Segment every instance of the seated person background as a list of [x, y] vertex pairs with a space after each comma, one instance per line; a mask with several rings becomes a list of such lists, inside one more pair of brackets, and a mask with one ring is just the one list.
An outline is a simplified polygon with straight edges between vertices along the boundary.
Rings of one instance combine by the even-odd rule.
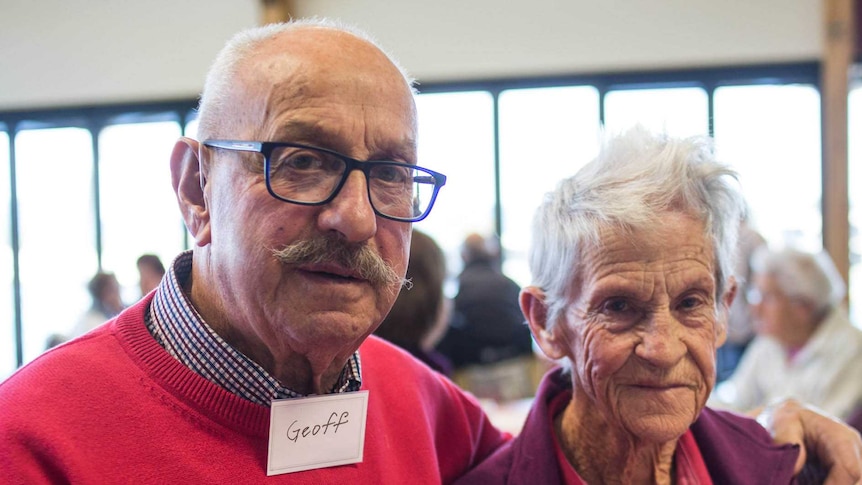
[[69, 334], [70, 339], [84, 334], [120, 313], [125, 306], [121, 299], [120, 286], [116, 277], [113, 273], [100, 271], [95, 274], [88, 283], [88, 288], [92, 301], [91, 306], [80, 318]]
[[733, 173], [713, 159], [710, 142], [700, 138], [677, 140], [650, 134], [639, 127], [607, 142], [598, 157], [560, 185], [541, 205], [534, 221], [530, 265], [534, 283], [521, 292], [520, 303], [538, 345], [551, 359], [567, 359], [571, 369], [553, 369], [543, 380], [522, 433], [464, 478], [463, 483], [704, 483], [741, 484], [790, 483], [799, 450], [791, 446], [772, 446], [770, 436], [755, 420], [704, 407], [715, 382], [715, 350], [725, 339], [728, 314], [736, 289], [732, 266], [742, 202], [730, 179]]
[[737, 366], [745, 350], [755, 335], [754, 327], [750, 310], [746, 297], [747, 290], [751, 282], [751, 276], [750, 259], [755, 251], [766, 244], [765, 240], [749, 223], [746, 216], [740, 222], [734, 269], [734, 274], [737, 279], [738, 290], [737, 295], [731, 306], [728, 320], [727, 341], [717, 349], [717, 379], [719, 383], [730, 377]]
[[139, 274], [139, 284], [141, 297], [146, 296], [149, 292], [157, 287], [165, 273], [165, 268], [159, 257], [153, 254], [143, 254], [137, 259], [136, 264]]
[[842, 305], [846, 287], [826, 252], [814, 254], [790, 248], [779, 251], [763, 249], [756, 252], [752, 259], [753, 278], [749, 298], [758, 335], [748, 348], [732, 377], [717, 388], [710, 404], [727, 406], [739, 410], [747, 410], [768, 404], [778, 399], [791, 397], [816, 406], [844, 420], [862, 403], [862, 331], [852, 326]]
[[446, 375], [451, 375], [452, 366], [448, 359], [434, 349], [446, 327], [451, 305], [444, 295], [443, 286], [446, 275], [445, 255], [433, 239], [420, 231], [413, 229], [406, 277], [409, 282], [400, 292], [392, 309], [374, 333], [379, 336], [405, 349], [432, 368]]
[[512, 358], [532, 354], [532, 342], [518, 303], [519, 285], [500, 271], [499, 248], [496, 240], [489, 240], [477, 234], [471, 234], [464, 241], [461, 254], [464, 267], [458, 278], [458, 292], [454, 299], [454, 309], [448, 330], [438, 346], [439, 351], [448, 357], [457, 369], [476, 364], [490, 364]]

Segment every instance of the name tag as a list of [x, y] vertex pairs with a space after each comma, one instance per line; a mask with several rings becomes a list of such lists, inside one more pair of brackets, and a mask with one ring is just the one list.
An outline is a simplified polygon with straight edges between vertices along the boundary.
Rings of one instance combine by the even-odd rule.
[[272, 401], [269, 438], [267, 476], [362, 462], [363, 455], [368, 396], [368, 390], [354, 392]]

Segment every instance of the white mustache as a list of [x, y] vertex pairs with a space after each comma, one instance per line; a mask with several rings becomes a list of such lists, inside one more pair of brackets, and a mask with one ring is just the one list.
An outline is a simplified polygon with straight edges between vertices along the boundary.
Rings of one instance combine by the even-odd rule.
[[367, 245], [352, 245], [337, 239], [326, 237], [316, 237], [316, 238], [300, 241], [272, 251], [273, 255], [283, 264], [294, 266], [308, 264], [332, 263], [352, 269], [363, 279], [369, 281], [374, 287], [383, 288], [398, 284], [405, 285], [409, 282], [401, 277], [374, 251]]

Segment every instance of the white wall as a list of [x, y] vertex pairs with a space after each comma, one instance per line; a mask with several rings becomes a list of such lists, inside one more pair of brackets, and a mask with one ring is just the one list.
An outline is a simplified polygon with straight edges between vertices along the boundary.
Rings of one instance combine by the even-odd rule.
[[[293, 0], [296, 16], [318, 15], [336, 17], [359, 26], [376, 36], [419, 81], [465, 80], [487, 78], [793, 61], [818, 59], [821, 39], [821, 0], [522, 0], [516, 3], [491, 0]], [[198, 93], [209, 61], [232, 32], [259, 22], [259, 0], [0, 0], [0, 110], [8, 109], [191, 97]]]

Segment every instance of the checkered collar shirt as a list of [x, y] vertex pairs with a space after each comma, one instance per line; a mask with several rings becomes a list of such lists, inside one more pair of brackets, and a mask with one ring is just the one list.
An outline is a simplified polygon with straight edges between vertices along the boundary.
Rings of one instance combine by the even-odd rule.
[[[196, 373], [235, 394], [258, 404], [269, 406], [272, 400], [304, 396], [283, 386], [260, 366], [223, 340], [203, 319], [193, 306], [182, 289], [184, 282], [191, 276], [192, 260], [191, 250], [178, 255], [159, 285], [146, 315], [146, 324], [149, 331], [160, 345], [171, 355]], [[358, 391], [361, 385], [361, 372], [359, 352], [357, 350], [347, 362], [331, 393]]]

